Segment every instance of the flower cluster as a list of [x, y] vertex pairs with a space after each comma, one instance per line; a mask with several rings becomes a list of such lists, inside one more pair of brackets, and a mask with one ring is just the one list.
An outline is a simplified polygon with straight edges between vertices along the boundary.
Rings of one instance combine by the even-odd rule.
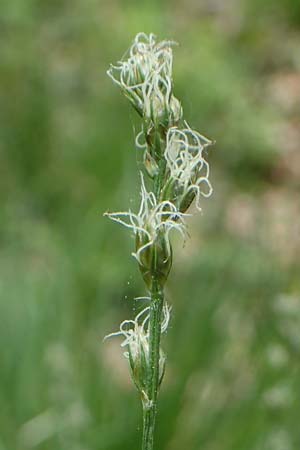
[[129, 50], [127, 59], [121, 60], [116, 65], [112, 65], [107, 72], [114, 82], [120, 86], [127, 97], [141, 116], [145, 119], [150, 120], [155, 124], [160, 123], [177, 122], [181, 117], [182, 113], [180, 103], [174, 96], [172, 92], [172, 66], [173, 58], [171, 45], [175, 42], [165, 41], [157, 43], [153, 34], [138, 33], [132, 45]]
[[[119, 331], [111, 333], [104, 338], [105, 340], [111, 337], [118, 336], [123, 336], [124, 338], [121, 347], [127, 347], [127, 349], [124, 353], [125, 358], [129, 360], [132, 377], [137, 388], [142, 395], [144, 401], [147, 400], [146, 389], [146, 383], [149, 360], [149, 329], [150, 307], [148, 306], [137, 314], [134, 320], [125, 320], [121, 323]], [[163, 311], [163, 318], [161, 324], [161, 331], [163, 334], [167, 330], [170, 318], [170, 312], [171, 308], [166, 304], [164, 304]], [[159, 373], [159, 384], [161, 384], [165, 370], [165, 357], [164, 352], [160, 348]]]
[[188, 215], [180, 212], [172, 202], [168, 200], [158, 201], [153, 192], [147, 192], [144, 181], [144, 178], [141, 172], [141, 201], [139, 210], [137, 214], [130, 211], [126, 212], [105, 213], [110, 219], [125, 226], [133, 231], [136, 237], [136, 252], [132, 253], [139, 263], [143, 276], [147, 284], [150, 280], [151, 270], [154, 253], [159, 262], [157, 270], [162, 282], [166, 279], [169, 272], [172, 260], [172, 256], [170, 240], [170, 234], [171, 230], [175, 230], [179, 232], [185, 240], [186, 236], [186, 226], [183, 218]]
[[[210, 140], [191, 128], [183, 119], [183, 111], [180, 103], [173, 93], [172, 66], [173, 60], [172, 47], [174, 43], [170, 41], [157, 42], [153, 34], [139, 33], [124, 58], [115, 65], [111, 65], [108, 74], [119, 87], [142, 118], [141, 131], [136, 135], [135, 144], [143, 153], [143, 165], [152, 189], [147, 191], [143, 174], [141, 171], [141, 199], [139, 211], [135, 213], [131, 211], [110, 213], [105, 213], [109, 218], [131, 230], [135, 238], [135, 250], [132, 254], [137, 260], [142, 276], [151, 295], [150, 304], [139, 313], [134, 320], [123, 320], [119, 331], [108, 336], [122, 335], [124, 339], [122, 346], [128, 348], [125, 354], [129, 361], [132, 377], [141, 394], [144, 403], [157, 395], [157, 388], [162, 379], [165, 363], [164, 353], [159, 346], [159, 333], [166, 331], [169, 321], [170, 311], [164, 302], [163, 292], [172, 264], [172, 248], [170, 236], [172, 230], [178, 231], [185, 241], [187, 233], [185, 220], [188, 209], [193, 201], [200, 210], [200, 196], [208, 197], [213, 192], [209, 179], [209, 165], [205, 158], [206, 148], [212, 144]], [[159, 304], [160, 313], [150, 315]], [[148, 383], [152, 384], [151, 390]]]
[[167, 133], [165, 153], [164, 154], [169, 172], [171, 181], [175, 195], [176, 203], [181, 211], [185, 211], [190, 203], [190, 198], [196, 197], [196, 206], [200, 211], [200, 195], [207, 197], [211, 195], [212, 189], [209, 179], [209, 165], [202, 155], [205, 148], [212, 144], [210, 140], [193, 130], [185, 123], [186, 127], [182, 129], [175, 127], [170, 128]]

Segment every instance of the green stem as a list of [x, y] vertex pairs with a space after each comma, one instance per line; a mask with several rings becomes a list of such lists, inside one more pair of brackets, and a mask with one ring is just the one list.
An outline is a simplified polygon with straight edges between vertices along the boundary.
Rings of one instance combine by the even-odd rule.
[[151, 450], [153, 449], [154, 437], [155, 417], [155, 413], [153, 409], [150, 409], [144, 406], [143, 409], [143, 433], [142, 446], [142, 450]]
[[150, 312], [149, 327], [149, 369], [147, 387], [147, 397], [143, 404], [143, 431], [142, 450], [153, 450], [154, 434], [155, 422], [157, 407], [157, 400], [159, 385], [159, 371], [160, 349], [161, 325], [164, 296], [163, 291], [160, 286], [158, 281], [155, 277], [152, 282]]
[[[153, 450], [155, 422], [157, 409], [157, 400], [160, 381], [160, 349], [161, 329], [162, 315], [164, 299], [164, 294], [160, 279], [158, 256], [156, 247], [153, 248], [153, 257], [151, 270], [152, 276], [149, 325], [149, 359], [147, 379], [147, 390], [145, 398], [143, 401], [143, 429], [142, 450]], [[156, 198], [159, 202], [163, 180], [165, 173], [166, 162], [163, 158], [160, 163], [159, 172], [155, 178], [153, 187]], [[156, 140], [155, 147], [160, 156], [161, 144], [158, 132], [155, 136]]]

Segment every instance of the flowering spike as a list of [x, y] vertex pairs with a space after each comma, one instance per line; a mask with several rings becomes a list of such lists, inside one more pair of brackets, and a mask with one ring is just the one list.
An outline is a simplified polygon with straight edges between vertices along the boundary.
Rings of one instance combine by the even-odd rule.
[[172, 68], [173, 60], [172, 47], [175, 43], [171, 41], [164, 41], [157, 43], [155, 37], [152, 33], [148, 36], [144, 33], [138, 33], [133, 43], [124, 59], [111, 66], [107, 73], [114, 82], [119, 86], [141, 116], [146, 118], [156, 124], [168, 124], [170, 120], [175, 123], [181, 119], [182, 111], [179, 103], [172, 93]]
[[140, 393], [144, 411], [143, 450], [153, 450], [153, 433], [158, 392], [165, 370], [165, 356], [160, 345], [160, 336], [167, 330], [170, 318], [170, 308], [166, 303], [164, 297], [164, 287], [172, 265], [173, 252], [171, 242], [171, 231], [176, 230], [185, 241], [188, 235], [185, 220], [190, 215], [186, 213], [193, 200], [200, 211], [200, 198], [211, 195], [212, 189], [209, 179], [209, 166], [204, 156], [205, 149], [212, 144], [210, 140], [191, 128], [183, 119], [183, 112], [180, 101], [174, 96], [172, 73], [173, 57], [172, 48], [175, 42], [169, 41], [158, 42], [153, 34], [138, 33], [131, 46], [122, 59], [108, 70], [108, 75], [120, 88], [142, 119], [141, 131], [136, 135], [135, 142], [137, 149], [143, 152], [144, 173], [148, 175], [151, 189], [147, 190], [143, 173], [141, 171], [140, 207], [137, 213], [130, 211], [104, 214], [112, 220], [130, 229], [135, 237], [135, 251], [131, 254], [136, 258], [141, 273], [149, 293], [149, 297], [140, 297], [136, 299], [149, 300], [149, 304], [132, 320], [126, 320], [122, 322], [118, 331], [107, 336], [124, 336], [120, 347], [126, 347], [125, 356], [129, 362], [132, 378]]

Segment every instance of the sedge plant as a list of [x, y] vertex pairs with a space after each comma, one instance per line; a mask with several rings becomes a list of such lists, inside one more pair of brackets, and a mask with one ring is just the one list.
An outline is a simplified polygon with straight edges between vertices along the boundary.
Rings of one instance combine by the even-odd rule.
[[115, 65], [111, 65], [107, 73], [129, 101], [140, 117], [142, 126], [135, 139], [136, 147], [141, 151], [143, 160], [143, 169], [140, 173], [140, 204], [139, 211], [135, 213], [131, 211], [110, 213], [105, 213], [109, 218], [129, 229], [135, 235], [135, 248], [133, 253], [146, 286], [147, 296], [140, 298], [146, 300], [147, 304], [134, 318], [122, 322], [118, 331], [107, 336], [121, 336], [125, 339], [120, 345], [126, 349], [124, 355], [128, 359], [132, 379], [139, 393], [143, 409], [143, 425], [142, 450], [153, 450], [155, 422], [159, 389], [164, 377], [166, 358], [161, 346], [161, 335], [167, 330], [170, 317], [170, 308], [165, 299], [164, 290], [172, 265], [173, 253], [170, 239], [171, 231], [178, 232], [185, 241], [187, 234], [186, 218], [191, 214], [187, 212], [193, 201], [199, 211], [201, 196], [207, 197], [211, 195], [212, 189], [209, 179], [209, 166], [204, 156], [206, 148], [213, 142], [191, 128], [183, 117], [183, 111], [180, 101], [174, 96], [172, 74], [173, 52], [174, 42], [165, 40], [158, 43], [153, 34], [138, 33], [124, 58]]

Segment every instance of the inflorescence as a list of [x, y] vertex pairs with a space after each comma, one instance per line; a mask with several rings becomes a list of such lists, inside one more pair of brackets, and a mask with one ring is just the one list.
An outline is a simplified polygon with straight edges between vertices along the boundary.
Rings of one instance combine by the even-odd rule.
[[[172, 265], [172, 247], [169, 233], [174, 230], [180, 233], [185, 241], [187, 234], [185, 218], [190, 215], [186, 212], [194, 200], [196, 207], [200, 210], [201, 196], [206, 197], [211, 195], [212, 189], [209, 179], [209, 165], [205, 158], [205, 151], [213, 142], [191, 128], [183, 118], [183, 111], [180, 101], [174, 96], [172, 74], [173, 56], [172, 47], [176, 44], [171, 41], [157, 42], [153, 34], [138, 33], [124, 58], [108, 70], [108, 75], [120, 88], [142, 119], [142, 127], [135, 140], [137, 148], [143, 152], [144, 173], [148, 176], [148, 180], [151, 185], [151, 190], [147, 190], [143, 173], [141, 171], [141, 201], [139, 210], [136, 214], [131, 211], [124, 212], [106, 213], [109, 218], [130, 229], [135, 237], [136, 248], [132, 254], [137, 260], [141, 273], [150, 292], [154, 277], [158, 281], [162, 290]], [[119, 335], [125, 337], [121, 345], [129, 350], [124, 353], [129, 360], [133, 379], [139, 391], [145, 396], [147, 374], [149, 359], [149, 305], [132, 320], [123, 320], [119, 331], [107, 337]], [[170, 315], [170, 308], [164, 303], [161, 331], [165, 332], [168, 326]], [[165, 360], [164, 353], [160, 349], [160, 383], [164, 372]]]

